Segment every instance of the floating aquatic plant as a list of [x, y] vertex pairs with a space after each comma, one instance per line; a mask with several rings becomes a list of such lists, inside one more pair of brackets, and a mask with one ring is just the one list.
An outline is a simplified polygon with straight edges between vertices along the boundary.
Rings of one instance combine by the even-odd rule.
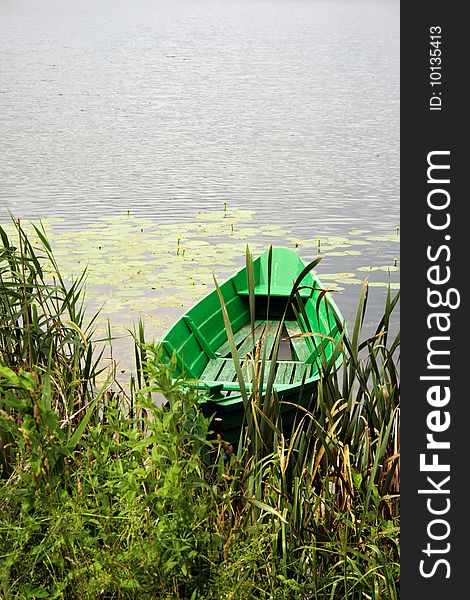
[[[221, 281], [227, 278], [242, 264], [245, 246], [248, 241], [254, 255], [269, 243], [290, 246], [307, 258], [324, 257], [324, 265], [331, 258], [330, 266], [339, 265], [338, 258], [344, 258], [348, 267], [356, 272], [318, 273], [333, 291], [344, 291], [345, 287], [362, 283], [361, 272], [390, 273], [398, 271], [397, 258], [391, 266], [364, 265], [364, 257], [371, 257], [371, 248], [399, 241], [398, 229], [387, 235], [372, 235], [369, 229], [353, 229], [346, 235], [325, 235], [318, 229], [307, 238], [295, 237], [280, 224], [272, 223], [260, 224], [255, 221], [256, 211], [238, 209], [225, 202], [223, 211], [200, 211], [189, 222], [161, 223], [135, 215], [128, 211], [113, 215], [102, 215], [86, 227], [72, 228], [62, 217], [48, 218], [42, 222], [65, 277], [72, 279], [87, 268], [87, 292], [91, 309], [103, 307], [103, 316], [114, 315], [114, 320], [129, 327], [138, 316], [153, 317], [149, 335], [159, 336], [164, 330], [160, 316], [175, 310], [179, 313], [204, 296], [213, 285], [212, 273]], [[33, 227], [23, 223], [33, 244], [40, 242]], [[388, 282], [372, 281], [371, 286], [387, 286]], [[350, 265], [353, 257], [362, 261], [355, 265]], [[12, 223], [6, 223], [4, 228], [12, 230]], [[396, 282], [391, 282], [392, 289], [399, 286]]]
[[371, 272], [376, 271], [383, 271], [388, 272], [395, 271], [399, 271], [399, 267], [396, 265], [385, 265], [383, 266], [376, 266], [358, 267], [358, 270], [361, 271]]

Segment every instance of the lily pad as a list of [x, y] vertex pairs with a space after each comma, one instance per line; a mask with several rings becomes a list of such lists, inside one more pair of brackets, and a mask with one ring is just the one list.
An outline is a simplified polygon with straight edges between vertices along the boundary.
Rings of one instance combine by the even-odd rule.
[[376, 266], [358, 267], [358, 270], [367, 272], [380, 271], [391, 272], [398, 271], [401, 269], [397, 266], [391, 265], [385, 265], [383, 266]]
[[361, 251], [357, 250], [346, 250], [342, 251], [332, 251], [334, 252], [325, 251], [325, 254], [329, 256], [348, 256], [346, 255], [358, 256], [363, 254]]
[[396, 282], [377, 282], [373, 281], [368, 283], [369, 286], [374, 287], [390, 287], [390, 289], [400, 289], [400, 283]]
[[382, 241], [399, 243], [400, 241], [400, 236], [396, 234], [395, 235], [391, 234], [385, 234], [387, 235], [375, 236], [368, 236], [367, 240], [376, 241]]
[[362, 235], [368, 233], [372, 232], [371, 231], [367, 229], [354, 229], [350, 231], [347, 233], [354, 236], [357, 235]]
[[329, 286], [330, 281], [335, 282], [347, 284], [362, 284], [362, 280], [356, 278], [355, 273], [343, 272], [341, 273], [322, 273], [318, 276], [322, 282], [328, 282]]

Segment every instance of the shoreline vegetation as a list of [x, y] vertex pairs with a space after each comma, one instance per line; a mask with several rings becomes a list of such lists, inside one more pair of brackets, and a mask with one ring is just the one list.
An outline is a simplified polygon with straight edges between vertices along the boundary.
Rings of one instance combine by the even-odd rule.
[[[136, 368], [126, 387], [117, 381], [115, 369], [104, 353], [112, 347], [111, 332], [106, 340], [96, 339], [97, 316], [86, 316], [85, 271], [70, 283], [63, 278], [43, 228], [33, 226], [40, 245], [34, 246], [18, 222], [16, 239], [0, 230], [0, 598], [38, 598], [91, 599], [97, 598], [186, 599], [399, 599], [399, 463], [400, 459], [399, 334], [390, 337], [389, 325], [400, 296], [388, 289], [384, 312], [374, 334], [363, 340], [361, 331], [367, 309], [368, 285], [362, 286], [351, 334], [344, 332], [336, 351], [343, 353], [343, 365], [338, 371], [325, 362], [317, 396], [300, 415], [292, 434], [285, 438], [273, 412], [258, 426], [256, 398], [251, 398], [245, 429], [237, 448], [229, 449], [214, 435], [212, 422], [198, 408], [199, 393], [183, 377], [173, 378], [174, 362], [163, 363], [158, 345], [146, 341], [142, 320], [134, 333]], [[166, 406], [158, 406], [153, 400], [156, 394], [165, 396]]]

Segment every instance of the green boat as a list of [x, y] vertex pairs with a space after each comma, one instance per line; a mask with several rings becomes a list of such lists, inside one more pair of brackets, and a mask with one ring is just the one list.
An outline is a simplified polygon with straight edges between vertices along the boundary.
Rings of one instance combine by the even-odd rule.
[[[191, 385], [206, 391], [206, 398], [200, 402], [206, 416], [214, 415], [222, 426], [223, 439], [232, 444], [237, 443], [243, 422], [244, 411], [243, 392], [248, 395], [256, 389], [261, 395], [268, 392], [268, 378], [271, 370], [274, 375], [274, 388], [279, 398], [291, 404], [281, 403], [284, 427], [292, 423], [297, 409], [292, 403], [305, 404], [315, 396], [322, 360], [330, 360], [341, 330], [343, 319], [338, 308], [319, 280], [293, 249], [278, 247], [267, 251], [253, 261], [248, 276], [246, 266], [207, 295], [180, 317], [161, 339], [163, 358], [176, 357], [177, 369], [176, 375], [184, 375]], [[238, 366], [234, 363], [219, 293], [222, 297], [236, 349]], [[264, 362], [263, 385], [260, 384], [261, 366]], [[341, 353], [338, 353], [337, 366], [341, 364]], [[240, 385], [240, 372], [244, 377]], [[298, 281], [303, 271], [305, 275]]]

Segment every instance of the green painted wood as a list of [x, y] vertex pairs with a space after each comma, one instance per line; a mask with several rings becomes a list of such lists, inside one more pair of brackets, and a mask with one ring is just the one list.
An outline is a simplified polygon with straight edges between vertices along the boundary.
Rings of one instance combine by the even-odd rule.
[[190, 368], [196, 377], [200, 377], [203, 371], [206, 367], [210, 359], [208, 357], [205, 352], [201, 349], [200, 353], [194, 362], [190, 364]]
[[215, 399], [220, 400], [224, 399], [224, 395], [222, 393], [224, 387], [222, 383], [217, 382], [211, 382], [209, 383], [204, 383], [204, 388], [206, 391], [209, 397]]
[[308, 346], [305, 338], [297, 337], [299, 338], [292, 337], [302, 333], [301, 329], [296, 321], [286, 321], [285, 324], [288, 334], [291, 338], [290, 341], [295, 353], [298, 360], [301, 361], [305, 361], [309, 356], [311, 351]]
[[[194, 376], [197, 377], [201, 375], [202, 371], [208, 363], [209, 359], [203, 350], [200, 347], [198, 354], [193, 354], [194, 361], [192, 362], [185, 360], [185, 364], [189, 366], [190, 369]], [[182, 354], [183, 358], [186, 354]]]
[[[190, 309], [187, 314], [194, 322], [201, 334], [211, 348], [215, 351], [223, 344], [227, 341], [219, 298], [216, 290], [213, 290]], [[237, 295], [233, 281], [230, 279], [219, 286], [223, 295], [233, 330], [236, 331], [249, 321], [249, 311], [247, 305], [246, 300]], [[178, 329], [178, 323], [183, 320], [181, 318], [168, 332], [167, 337], [172, 341]]]
[[194, 375], [190, 369], [185, 363], [182, 358], [178, 351], [175, 350], [172, 345], [169, 341], [166, 340], [162, 342], [165, 348], [166, 348], [169, 355], [172, 356], [175, 354], [177, 360], [177, 364], [180, 372], [185, 374], [191, 378], [195, 379]]
[[219, 381], [226, 381], [231, 382], [236, 379], [236, 374], [235, 365], [232, 359], [227, 359], [218, 377]]
[[[275, 288], [270, 290], [270, 295], [273, 296], [288, 297], [291, 293], [294, 281], [294, 279], [290, 285], [284, 285], [278, 284]], [[267, 284], [259, 284], [254, 287], [255, 296], [268, 296], [268, 288]], [[308, 298], [312, 295], [312, 290], [304, 288], [299, 290], [299, 295], [304, 298]], [[243, 288], [238, 291], [239, 295], [244, 296], [248, 296], [249, 292], [248, 288]]]
[[297, 363], [291, 362], [290, 364], [289, 362], [284, 376], [285, 378], [285, 384], [289, 384], [290, 385], [292, 377], [296, 364]]
[[261, 354], [262, 356], [263, 350], [263, 345], [266, 349], [266, 357], [267, 359], [271, 358], [273, 348], [276, 337], [278, 326], [278, 322], [274, 321], [269, 321], [266, 326], [265, 331], [264, 329], [263, 336]]
[[[235, 343], [238, 346], [246, 338], [248, 334], [251, 330], [251, 324], [247, 324], [242, 327], [234, 333], [233, 332]], [[228, 341], [226, 341], [217, 349], [216, 354], [221, 357], [226, 357], [230, 356], [230, 346]]]
[[297, 364], [295, 365], [295, 369], [293, 375], [293, 383], [301, 383], [304, 377], [307, 378], [310, 373], [311, 369], [311, 365], [308, 365], [304, 363], [302, 364]]
[[279, 365], [276, 373], [275, 384], [283, 384], [290, 383], [290, 381], [286, 381], [286, 377], [287, 371], [289, 367], [289, 362], [279, 363]]
[[[263, 387], [266, 387], [267, 385], [271, 367], [273, 361], [269, 360], [265, 362], [265, 368], [263, 380]], [[278, 365], [276, 365], [276, 370], [277, 372]], [[261, 363], [260, 365], [260, 370], [261, 368]]]
[[186, 323], [203, 350], [209, 358], [216, 358], [216, 354], [209, 345], [205, 337], [203, 336], [191, 317], [185, 314], [182, 318]]
[[[202, 379], [207, 387], [211, 382], [214, 386], [217, 381], [224, 382], [224, 389], [238, 390], [239, 388], [236, 378], [236, 371], [232, 359], [212, 359], [202, 374]], [[309, 373], [312, 367], [300, 361], [278, 361], [276, 371], [275, 384], [280, 385], [289, 385], [294, 375], [294, 383], [301, 381], [305, 367]], [[245, 380], [245, 384], [249, 387], [248, 381], [253, 382], [253, 364], [250, 360], [246, 365], [245, 361], [241, 361], [241, 365]], [[266, 385], [272, 361], [265, 361], [265, 368], [263, 385]], [[259, 361], [258, 366], [260, 373], [261, 365], [261, 361]], [[231, 382], [235, 384], [231, 386], [226, 386]]]
[[[227, 335], [225, 331], [224, 326], [220, 331], [213, 333], [212, 336], [207, 336], [211, 347], [216, 348], [216, 354], [217, 356], [219, 351], [218, 349], [227, 343]], [[232, 328], [232, 332], [237, 332], [241, 327], [245, 325], [248, 317], [247, 313], [243, 313], [237, 316], [231, 323]], [[230, 356], [230, 350], [223, 355]]]
[[217, 377], [223, 366], [225, 362], [221, 359], [211, 359], [203, 371], [201, 375], [201, 379], [206, 380], [213, 381], [217, 380]]
[[[201, 389], [205, 389], [209, 386], [215, 386], [221, 383], [223, 383], [223, 388], [224, 392], [235, 391], [239, 392], [240, 388], [238, 382], [220, 382], [219, 380], [214, 381], [208, 380], [203, 380], [194, 384], [194, 387]], [[240, 409], [240, 407], [237, 408]]]
[[[254, 286], [255, 296], [266, 296], [269, 290], [271, 296], [280, 296], [285, 297], [290, 295], [293, 284], [298, 276], [304, 268], [305, 264], [296, 252], [288, 248], [272, 248], [271, 280], [268, 287], [269, 257], [269, 252], [263, 253], [259, 258], [254, 261]], [[239, 295], [242, 296], [249, 294], [249, 290], [246, 269], [242, 269], [233, 278], [235, 288]], [[315, 278], [311, 272], [305, 276], [302, 284], [308, 286], [315, 284]], [[302, 296], [309, 296], [312, 290], [304, 289], [300, 292]]]
[[[240, 388], [237, 381], [233, 382], [228, 382], [226, 381], [222, 382], [218, 380], [215, 381], [211, 380], [199, 380], [194, 383], [194, 387], [198, 389], [207, 389], [207, 386], [217, 386], [218, 384], [223, 383], [223, 388], [224, 392], [232, 391], [239, 392]], [[296, 391], [300, 387], [297, 383], [292, 383], [288, 386], [293, 389], [288, 391], [292, 392], [295, 396]], [[252, 389], [247, 386], [249, 391]], [[266, 390], [266, 386], [264, 386], [264, 391]]]
[[[237, 355], [242, 358], [245, 358], [246, 354], [254, 352], [253, 336], [252, 338], [251, 325], [249, 331], [249, 332], [237, 350]], [[258, 342], [264, 331], [265, 325], [265, 321], [255, 321], [255, 343]]]

